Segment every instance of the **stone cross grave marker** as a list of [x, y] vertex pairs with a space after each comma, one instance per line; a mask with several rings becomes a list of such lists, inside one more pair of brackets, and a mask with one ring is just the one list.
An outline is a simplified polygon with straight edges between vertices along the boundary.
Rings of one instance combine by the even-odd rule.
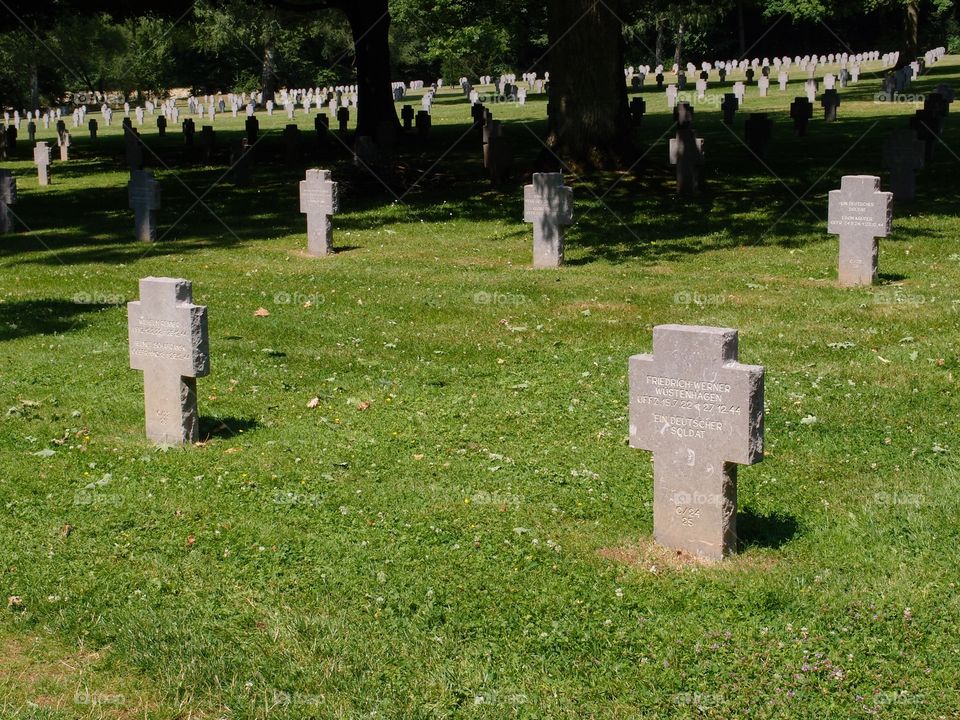
[[36, 165], [38, 173], [38, 184], [42, 186], [49, 186], [49, 170], [51, 149], [46, 142], [39, 142], [35, 144], [34, 153], [34, 161]]
[[15, 204], [17, 199], [16, 186], [16, 180], [11, 171], [4, 169], [0, 169], [0, 234], [6, 234], [12, 232], [14, 228], [14, 217], [11, 206]]
[[197, 407], [196, 378], [210, 374], [210, 365], [207, 320], [207, 307], [192, 304], [192, 282], [183, 279], [147, 276], [139, 281], [140, 300], [128, 303], [128, 331], [131, 368], [144, 371], [145, 424], [148, 439], [159, 444], [174, 445], [199, 441], [199, 419]]
[[880, 177], [862, 175], [858, 176], [843, 176], [840, 189], [829, 192], [828, 233], [839, 235], [840, 242], [839, 261], [839, 284], [845, 287], [874, 284], [877, 276], [878, 256], [878, 237], [888, 237], [891, 230], [893, 193], [880, 192]]
[[826, 122], [835, 122], [837, 119], [837, 110], [841, 103], [841, 100], [838, 91], [834, 89], [828, 89], [824, 91], [821, 100], [821, 104], [824, 110], [824, 118]]
[[69, 150], [71, 143], [70, 133], [65, 130], [57, 135], [57, 142], [59, 149], [60, 161], [69, 161]]
[[300, 181], [300, 212], [307, 215], [308, 254], [321, 257], [332, 253], [332, 221], [331, 216], [339, 211], [338, 184], [332, 181], [330, 170], [308, 169], [304, 181]]
[[794, 122], [794, 129], [798, 137], [805, 137], [809, 122], [813, 115], [813, 106], [809, 99], [805, 96], [796, 97], [790, 108], [790, 116]]
[[155, 180], [152, 172], [140, 170], [132, 171], [131, 179], [128, 184], [128, 200], [129, 208], [133, 210], [135, 215], [135, 231], [136, 239], [141, 242], [153, 242], [156, 238], [156, 212], [161, 206], [161, 196], [159, 183]]
[[640, 97], [635, 97], [631, 99], [630, 106], [631, 119], [634, 126], [640, 126], [643, 118], [646, 112], [646, 103], [644, 99]]
[[669, 144], [669, 163], [676, 166], [677, 192], [682, 195], [696, 193], [699, 189], [700, 168], [704, 163], [703, 139], [697, 138], [692, 128], [679, 128], [675, 138], [671, 138]]
[[910, 201], [915, 198], [916, 176], [916, 171], [923, 168], [925, 163], [925, 143], [917, 139], [914, 132], [907, 127], [897, 131], [886, 140], [883, 147], [883, 166], [890, 171], [891, 183], [890, 187], [896, 202]]
[[729, 125], [733, 123], [735, 114], [739, 107], [739, 101], [734, 93], [725, 93], [723, 102], [721, 104], [721, 108], [723, 115], [723, 122]]
[[718, 560], [736, 550], [737, 464], [752, 465], [763, 460], [763, 417], [764, 367], [738, 363], [738, 330], [726, 328], [661, 324], [653, 329], [653, 354], [632, 356], [629, 361], [629, 446], [654, 452], [654, 538], [659, 544], [707, 559]]
[[573, 190], [563, 185], [563, 173], [534, 173], [532, 179], [532, 184], [524, 186], [524, 222], [533, 224], [534, 237], [533, 248], [533, 265], [537, 268], [550, 268], [562, 265], [564, 258], [564, 227], [573, 223]]

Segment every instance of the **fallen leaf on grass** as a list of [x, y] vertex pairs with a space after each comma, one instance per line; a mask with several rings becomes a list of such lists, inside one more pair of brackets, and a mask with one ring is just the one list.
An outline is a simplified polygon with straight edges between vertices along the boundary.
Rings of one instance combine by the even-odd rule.
[[270, 312], [264, 307], [260, 307], [255, 311], [254, 316], [257, 317], [265, 317], [270, 316]]

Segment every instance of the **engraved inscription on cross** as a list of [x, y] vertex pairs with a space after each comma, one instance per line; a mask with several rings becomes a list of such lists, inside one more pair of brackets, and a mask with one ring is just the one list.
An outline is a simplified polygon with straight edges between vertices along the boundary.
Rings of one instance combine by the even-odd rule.
[[332, 223], [331, 216], [339, 211], [338, 184], [332, 181], [330, 171], [318, 169], [307, 169], [305, 180], [300, 182], [300, 212], [307, 215], [308, 254], [315, 256], [325, 256], [332, 252]]
[[135, 230], [137, 240], [143, 242], [153, 242], [156, 238], [156, 212], [161, 206], [160, 187], [150, 171], [134, 170], [128, 185], [128, 199], [130, 209], [134, 210], [135, 218]]
[[563, 173], [535, 173], [532, 177], [532, 184], [524, 186], [524, 222], [533, 224], [534, 237], [533, 250], [533, 265], [538, 268], [559, 267], [564, 261], [564, 227], [573, 223], [573, 190], [563, 185]]
[[839, 285], [847, 287], [874, 284], [877, 276], [878, 256], [878, 237], [888, 237], [891, 230], [893, 193], [880, 192], [880, 177], [862, 175], [858, 176], [843, 176], [840, 189], [829, 192], [828, 232], [840, 236], [839, 263]]
[[192, 304], [192, 282], [182, 279], [158, 277], [148, 277], [139, 280], [140, 300], [128, 303], [128, 327], [130, 362], [131, 368], [143, 371], [146, 431], [148, 439], [158, 444], [173, 445], [195, 442], [199, 439], [199, 418], [197, 409], [196, 378], [210, 374], [210, 365], [206, 307]]
[[[9, 170], [0, 169], [0, 234], [6, 234], [12, 232], [14, 228], [14, 214], [10, 206], [16, 203], [17, 197], [17, 190], [16, 179]], [[2, 135], [2, 130], [0, 130], [0, 135]]]
[[653, 354], [632, 356], [629, 362], [630, 405], [629, 414], [629, 446], [654, 453], [654, 538], [659, 544], [707, 559], [720, 559], [736, 550], [736, 490], [737, 464], [751, 465], [763, 459], [763, 407], [764, 367], [737, 363], [738, 333], [735, 329], [662, 324], [653, 330]]

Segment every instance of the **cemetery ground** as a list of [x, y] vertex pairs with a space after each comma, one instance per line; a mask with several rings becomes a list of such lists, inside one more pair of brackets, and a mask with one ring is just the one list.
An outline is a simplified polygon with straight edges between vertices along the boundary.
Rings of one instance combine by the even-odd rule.
[[[952, 115], [910, 205], [896, 206], [892, 237], [881, 240], [880, 285], [845, 290], [837, 287], [837, 238], [826, 233], [827, 195], [844, 174], [880, 174], [881, 142], [913, 114], [914, 104], [873, 102], [881, 81], [867, 73], [843, 92], [838, 122], [825, 126], [819, 106], [806, 138], [795, 138], [786, 110], [803, 82], [761, 100], [753, 85], [731, 131], [720, 122], [719, 104], [697, 106], [694, 127], [706, 140], [705, 193], [678, 200], [666, 148], [671, 122], [662, 94], [650, 88], [638, 146], [652, 148], [633, 173], [564, 178], [575, 191], [575, 222], [567, 234], [567, 266], [554, 270], [531, 269], [531, 226], [522, 222], [522, 189], [542, 145], [544, 96], [530, 96], [526, 106], [489, 105], [513, 143], [516, 171], [498, 188], [484, 179], [479, 131], [468, 131], [469, 107], [457, 88], [437, 96], [430, 144], [399, 147], [397, 169], [370, 174], [352, 166], [345, 151], [290, 167], [282, 162], [285, 113], [259, 114], [263, 137], [249, 188], [223, 182], [229, 139], [240, 138], [244, 119], [217, 116], [218, 165], [190, 161], [178, 127], [159, 139], [149, 115], [142, 132], [164, 193], [156, 244], [134, 242], [118, 114], [95, 142], [74, 128], [70, 162], [53, 162], [50, 187], [38, 188], [25, 131], [17, 144], [18, 216], [29, 229], [4, 238], [0, 252], [2, 590], [0, 620], [0, 716], [22, 718], [356, 718], [958, 717], [960, 523], [957, 400], [960, 258], [957, 210], [959, 132]], [[650, 349], [652, 327], [667, 322], [739, 328], [741, 362], [766, 366], [765, 462], [739, 470], [739, 554], [717, 564], [698, 564], [652, 544], [652, 456], [627, 446], [627, 358]], [[154, 448], [144, 439], [142, 374], [129, 369], [126, 306], [146, 275], [189, 278], [196, 302], [209, 307], [211, 374], [198, 380], [202, 442], [186, 449]], [[305, 167], [328, 167], [341, 186], [332, 257], [309, 258], [297, 192]], [[744, 113], [764, 109], [776, 121], [767, 169], [742, 144]], [[960, 80], [960, 58], [946, 57], [907, 91]], [[297, 111], [307, 146], [314, 119]]]

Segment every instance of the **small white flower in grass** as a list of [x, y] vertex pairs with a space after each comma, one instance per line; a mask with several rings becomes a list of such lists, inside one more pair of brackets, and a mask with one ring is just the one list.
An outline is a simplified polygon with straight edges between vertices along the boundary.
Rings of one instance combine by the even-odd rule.
[[818, 418], [812, 415], [808, 415], [800, 420], [800, 424], [805, 425], [810, 425], [818, 423]]
[[615, 594], [617, 598], [622, 598], [623, 596], [623, 589], [621, 588], [616, 588], [615, 590]]

